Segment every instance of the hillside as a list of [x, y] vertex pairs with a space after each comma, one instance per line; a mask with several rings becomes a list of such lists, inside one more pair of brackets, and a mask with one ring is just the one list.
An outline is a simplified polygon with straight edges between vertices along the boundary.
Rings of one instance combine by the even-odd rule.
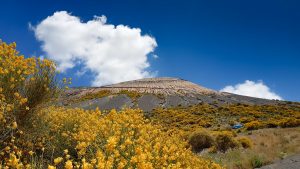
[[[65, 93], [61, 100], [61, 104], [68, 107], [77, 107], [92, 110], [98, 107], [102, 111], [109, 110], [115, 108], [120, 111], [123, 108], [137, 108], [142, 109], [145, 117], [150, 120], [152, 124], [158, 125], [162, 127], [163, 131], [178, 134], [183, 138], [188, 140], [195, 152], [201, 153], [201, 155], [229, 168], [256, 168], [273, 162], [291, 155], [300, 153], [299, 145], [300, 107], [300, 103], [294, 102], [262, 99], [215, 91], [182, 79], [165, 77], [167, 78], [150, 78], [131, 81], [101, 87], [87, 88], [72, 88]], [[234, 125], [241, 125], [241, 128], [234, 129]], [[239, 141], [245, 149], [239, 148], [238, 143]], [[217, 153], [224, 147], [224, 154]], [[204, 138], [211, 141], [205, 143]], [[221, 144], [221, 149], [217, 147]]]
[[139, 108], [145, 111], [150, 111], [155, 108], [162, 107], [166, 108], [180, 106], [186, 106], [195, 105], [201, 103], [213, 104], [214, 105], [219, 106], [227, 104], [234, 104], [265, 105], [275, 105], [285, 103], [281, 101], [256, 98], [221, 92], [216, 91], [201, 86], [188, 81], [177, 78], [171, 78], [165, 77], [163, 78], [149, 78], [124, 82], [116, 84], [99, 87], [81, 88], [72, 88], [66, 92], [66, 94], [63, 98], [63, 104], [75, 107], [81, 107], [87, 109], [93, 109], [97, 107], [103, 110], [108, 110], [113, 108], [120, 109], [123, 107]]

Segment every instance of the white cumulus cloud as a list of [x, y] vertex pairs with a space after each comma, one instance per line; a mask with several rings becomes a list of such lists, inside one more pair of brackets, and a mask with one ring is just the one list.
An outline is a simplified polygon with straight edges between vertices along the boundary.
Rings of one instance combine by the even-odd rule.
[[154, 54], [151, 56], [155, 59], [158, 59], [160, 57], [158, 55]]
[[56, 61], [58, 65], [58, 69], [63, 72], [76, 66], [82, 66], [78, 72], [81, 74], [85, 72], [80, 70], [90, 70], [95, 76], [92, 82], [93, 86], [103, 85], [153, 76], [153, 74], [146, 69], [150, 66], [148, 59], [148, 55], [153, 52], [157, 44], [155, 39], [148, 35], [142, 35], [140, 28], [130, 28], [129, 26], [108, 24], [105, 16], [98, 17], [96, 16], [92, 20], [85, 22], [65, 11], [59, 11], [48, 17], [35, 26], [31, 26], [37, 39], [42, 42], [42, 50], [46, 53], [47, 57]]
[[275, 99], [282, 100], [282, 98], [277, 94], [271, 91], [270, 88], [261, 81], [256, 82], [248, 80], [247, 80], [243, 83], [237, 84], [233, 86], [231, 85], [227, 86], [220, 90], [222, 92], [226, 92], [231, 93], [248, 96], [260, 98], [271, 99]]

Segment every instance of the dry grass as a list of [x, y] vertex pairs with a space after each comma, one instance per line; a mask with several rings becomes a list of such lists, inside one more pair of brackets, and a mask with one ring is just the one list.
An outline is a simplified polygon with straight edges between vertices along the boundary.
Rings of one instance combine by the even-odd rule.
[[262, 129], [250, 132], [248, 134], [241, 134], [240, 137], [247, 137], [251, 139], [253, 143], [253, 149], [236, 149], [230, 150], [225, 153], [203, 153], [202, 155], [219, 163], [231, 169], [248, 169], [257, 167], [268, 164], [294, 154], [300, 153], [300, 128], [299, 127], [295, 128], [284, 128]]
[[268, 129], [258, 130], [253, 132], [252, 135], [249, 135], [250, 139], [252, 139], [254, 143], [253, 150], [258, 153], [260, 154], [264, 154], [266, 156], [266, 160], [269, 161], [273, 161], [279, 158], [283, 158], [286, 156], [297, 153], [300, 153], [300, 129], [299, 127], [297, 128], [273, 129]]

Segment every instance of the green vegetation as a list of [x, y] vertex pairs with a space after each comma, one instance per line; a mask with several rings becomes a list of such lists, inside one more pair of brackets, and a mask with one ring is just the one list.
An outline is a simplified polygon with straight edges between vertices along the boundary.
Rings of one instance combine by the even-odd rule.
[[133, 101], [136, 101], [139, 97], [143, 96], [141, 95], [143, 94], [136, 91], [122, 90], [116, 94], [124, 94], [131, 98]]
[[79, 102], [91, 100], [97, 98], [102, 98], [107, 96], [112, 95], [112, 92], [108, 90], [100, 90], [100, 91], [93, 93], [88, 93], [80, 97], [73, 100], [73, 102]]
[[221, 152], [225, 152], [229, 149], [231, 149], [235, 148], [239, 146], [238, 142], [235, 140], [232, 133], [225, 131], [221, 132], [220, 132], [216, 134], [215, 143], [217, 150]]
[[195, 152], [199, 152], [206, 148], [209, 148], [213, 146], [214, 144], [214, 139], [211, 135], [207, 130], [199, 130], [192, 133], [189, 139], [189, 143], [191, 146], [193, 151]]
[[237, 138], [236, 136], [237, 136], [234, 132], [224, 131], [213, 131], [213, 132], [206, 129], [201, 129], [192, 133], [188, 141], [191, 146], [192, 150], [195, 152], [200, 152], [205, 149], [209, 148], [209, 152], [214, 152], [218, 151], [223, 153], [230, 149], [241, 148], [239, 147], [246, 148], [250, 148], [252, 144], [252, 142], [249, 138], [241, 137]]
[[252, 148], [253, 144], [251, 140], [247, 137], [239, 137], [237, 140], [241, 145], [243, 148]]
[[109, 96], [114, 96], [122, 94], [124, 94], [131, 98], [134, 102], [135, 101], [140, 97], [142, 96], [142, 93], [136, 92], [137, 91], [122, 90], [118, 92], [114, 93], [112, 91], [108, 90], [102, 90], [101, 88], [101, 90], [97, 92], [87, 93], [82, 96], [77, 97], [70, 100], [70, 103], [76, 103], [85, 101], [89, 101], [89, 100], [101, 98]]

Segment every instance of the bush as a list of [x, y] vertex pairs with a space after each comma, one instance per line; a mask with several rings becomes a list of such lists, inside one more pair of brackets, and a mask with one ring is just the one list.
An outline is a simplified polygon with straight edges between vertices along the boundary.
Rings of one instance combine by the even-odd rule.
[[199, 152], [206, 148], [210, 148], [214, 144], [214, 140], [212, 136], [208, 133], [209, 132], [203, 129], [202, 129], [197, 131], [196, 131], [193, 133], [191, 135], [189, 139], [189, 143], [191, 146], [193, 151], [195, 152]]
[[26, 121], [24, 118], [39, 104], [47, 100], [52, 97], [55, 92], [57, 87], [55, 81], [55, 64], [47, 59], [41, 60], [34, 58], [26, 58], [17, 51], [15, 43], [7, 44], [0, 40], [0, 111], [0, 149], [2, 148], [2, 144], [7, 137], [14, 130], [19, 126], [17, 125]]
[[282, 119], [279, 123], [279, 126], [284, 127], [296, 127], [300, 125], [300, 119], [292, 118], [286, 118]]
[[108, 90], [101, 90], [95, 93], [88, 93], [81, 97], [76, 100], [73, 101], [78, 102], [89, 100], [90, 100], [98, 98], [102, 98], [108, 96], [112, 94], [112, 92]]
[[248, 130], [256, 130], [264, 127], [265, 125], [259, 121], [255, 120], [256, 121], [252, 121], [245, 124], [245, 128]]
[[[186, 143], [180, 139], [175, 135], [170, 135], [160, 130], [160, 126], [154, 126], [148, 121], [143, 118], [142, 112], [138, 110], [126, 109], [120, 112], [113, 110], [107, 114], [103, 115], [99, 110], [89, 111], [78, 109], [70, 109], [54, 107], [49, 107], [40, 111], [37, 115], [35, 122], [38, 126], [42, 125], [47, 126], [41, 130], [36, 128], [37, 134], [44, 138], [52, 138], [46, 144], [44, 153], [46, 156], [53, 154], [52, 149], [55, 148], [54, 156], [58, 157], [64, 149], [69, 149], [70, 161], [77, 161], [80, 166], [84, 165], [88, 165], [92, 168], [105, 163], [107, 168], [112, 168], [116, 167], [123, 168], [170, 168], [174, 167], [181, 168], [189, 168], [197, 166], [210, 168], [219, 168], [219, 166], [209, 161], [199, 158], [188, 149], [186, 149]], [[57, 159], [66, 162], [68, 160], [67, 159]], [[80, 159], [86, 159], [85, 163]], [[96, 163], [92, 162], [94, 158]], [[55, 164], [52, 165], [60, 166]]]
[[215, 140], [215, 144], [218, 151], [225, 152], [229, 149], [232, 148], [238, 147], [238, 143], [237, 142], [234, 138], [232, 134], [232, 133], [225, 131], [221, 131], [223, 132], [218, 132], [216, 135]]
[[58, 83], [56, 80], [56, 76], [55, 65], [52, 61], [45, 59], [41, 60], [40, 58], [36, 59], [36, 70], [34, 74], [30, 75], [30, 78], [27, 79], [23, 88], [20, 89], [23, 94], [28, 100], [28, 106], [32, 108], [33, 108], [40, 104], [44, 102], [46, 102], [53, 98], [57, 94], [59, 89], [58, 87]]
[[252, 117], [242, 117], [241, 119], [240, 117], [240, 122], [243, 123], [247, 123], [253, 121], [254, 118]]
[[134, 91], [126, 90], [122, 90], [117, 93], [119, 94], [124, 94], [131, 98], [131, 99], [136, 100], [140, 97], [141, 97], [141, 93]]
[[266, 127], [271, 128], [275, 128], [279, 126], [279, 122], [275, 120], [271, 119], [270, 120], [266, 122]]
[[241, 145], [243, 148], [251, 148], [252, 146], [252, 141], [247, 137], [239, 137], [237, 140]]

